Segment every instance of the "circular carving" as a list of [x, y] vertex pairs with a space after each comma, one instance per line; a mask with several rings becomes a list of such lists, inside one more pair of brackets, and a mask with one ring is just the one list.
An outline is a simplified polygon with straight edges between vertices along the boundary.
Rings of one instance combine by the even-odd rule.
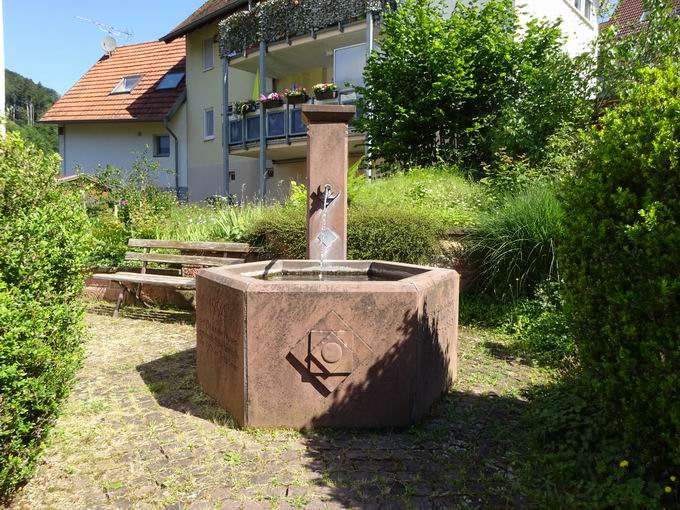
[[343, 352], [342, 347], [338, 343], [334, 342], [328, 342], [322, 346], [321, 355], [324, 361], [328, 363], [337, 363], [342, 358]]

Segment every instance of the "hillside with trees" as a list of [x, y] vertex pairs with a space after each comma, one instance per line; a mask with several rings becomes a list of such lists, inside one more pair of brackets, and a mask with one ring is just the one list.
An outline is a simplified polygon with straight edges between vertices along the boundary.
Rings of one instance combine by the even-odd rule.
[[19, 131], [26, 140], [33, 143], [46, 152], [58, 152], [57, 126], [40, 124], [37, 121], [60, 96], [55, 90], [46, 87], [10, 70], [5, 70], [6, 90], [6, 105], [7, 127], [9, 131]]

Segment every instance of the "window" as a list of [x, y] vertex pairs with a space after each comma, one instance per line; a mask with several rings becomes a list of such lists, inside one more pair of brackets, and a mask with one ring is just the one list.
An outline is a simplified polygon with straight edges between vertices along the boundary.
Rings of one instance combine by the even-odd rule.
[[154, 157], [170, 157], [170, 139], [169, 135], [155, 135], [154, 138]]
[[593, 11], [593, 7], [592, 0], [585, 0], [585, 9], [584, 13], [585, 17], [589, 20], [591, 20]]
[[213, 39], [207, 39], [203, 41], [203, 70], [206, 71], [213, 69], [214, 65]]
[[185, 75], [183, 71], [177, 72], [169, 72], [164, 76], [156, 87], [156, 90], [164, 90], [175, 89], [181, 82]]
[[573, 0], [575, 8], [580, 11], [581, 9], [581, 0]]
[[204, 110], [204, 140], [210, 140], [214, 139], [215, 135], [214, 128], [214, 111], [212, 107], [208, 109]]
[[111, 94], [120, 94], [129, 93], [133, 90], [140, 80], [142, 76], [140, 75], [134, 75], [132, 76], [123, 77], [114, 88], [111, 92]]

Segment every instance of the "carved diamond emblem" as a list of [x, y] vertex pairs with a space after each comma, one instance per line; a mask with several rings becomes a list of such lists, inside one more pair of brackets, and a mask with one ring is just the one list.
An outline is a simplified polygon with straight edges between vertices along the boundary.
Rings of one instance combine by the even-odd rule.
[[330, 392], [334, 391], [370, 354], [371, 350], [368, 346], [345, 322], [337, 313], [331, 311], [323, 318], [291, 349], [290, 354], [308, 370], [309, 375], [313, 377]]
[[329, 229], [324, 229], [317, 235], [317, 239], [324, 247], [328, 247], [332, 244], [339, 238], [337, 234], [333, 231]]

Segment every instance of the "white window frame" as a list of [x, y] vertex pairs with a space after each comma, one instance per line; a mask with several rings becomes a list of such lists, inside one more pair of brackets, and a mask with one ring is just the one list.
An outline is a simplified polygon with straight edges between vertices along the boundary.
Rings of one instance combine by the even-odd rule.
[[[170, 157], [172, 151], [170, 139], [170, 135], [154, 135], [153, 140], [153, 151], [154, 157], [160, 158], [161, 157]], [[167, 154], [165, 153], [160, 153], [158, 149], [159, 147], [158, 140], [163, 137], [168, 138], [168, 150]]]
[[[208, 39], [204, 39], [202, 43], [202, 50], [203, 68], [203, 72], [212, 70], [214, 67], [214, 41], [212, 37]], [[207, 61], [209, 56], [209, 62]]]
[[[132, 92], [136, 87], [142, 79], [143, 75], [133, 75], [125, 76], [119, 80], [119, 81], [110, 93], [111, 95], [120, 94], [128, 94]], [[136, 79], [133, 85], [129, 88], [125, 87], [126, 80], [131, 80]]]
[[[203, 140], [206, 141], [215, 140], [215, 121], [214, 108], [210, 107], [203, 110]], [[210, 113], [212, 117], [212, 132], [210, 135], [208, 132], [208, 113]]]

